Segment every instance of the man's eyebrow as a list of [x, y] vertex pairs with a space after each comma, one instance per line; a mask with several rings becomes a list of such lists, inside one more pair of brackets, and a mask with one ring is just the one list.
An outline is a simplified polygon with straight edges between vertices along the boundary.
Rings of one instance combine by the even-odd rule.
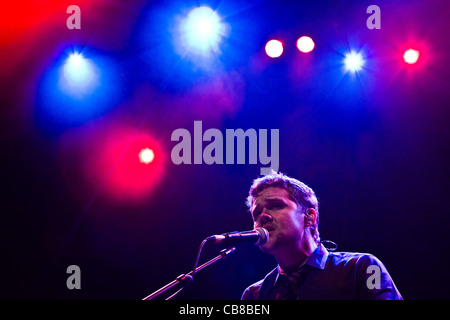
[[285, 200], [281, 197], [274, 197], [272, 198], [267, 198], [265, 199], [267, 203], [268, 202], [281, 202], [285, 203]]
[[[267, 203], [271, 204], [276, 203], [280, 203], [286, 204], [286, 202], [282, 199], [284, 198], [278, 197], [274, 197], [272, 198], [268, 198], [264, 199], [264, 202]], [[251, 212], [252, 213], [261, 207], [261, 205], [259, 204], [257, 204], [253, 206]]]

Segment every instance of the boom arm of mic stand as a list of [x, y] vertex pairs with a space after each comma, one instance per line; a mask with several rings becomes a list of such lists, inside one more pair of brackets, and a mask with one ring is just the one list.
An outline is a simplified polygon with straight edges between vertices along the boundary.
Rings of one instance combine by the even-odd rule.
[[[174, 287], [181, 284], [183, 288], [192, 284], [193, 282], [192, 271], [186, 274], [182, 274], [173, 281], [164, 286], [153, 293], [142, 299], [143, 300], [152, 300], [156, 298]], [[234, 247], [222, 250], [220, 254], [197, 268], [196, 271], [197, 272], [205, 268], [219, 260], [224, 259], [231, 253], [232, 253], [237, 249]]]

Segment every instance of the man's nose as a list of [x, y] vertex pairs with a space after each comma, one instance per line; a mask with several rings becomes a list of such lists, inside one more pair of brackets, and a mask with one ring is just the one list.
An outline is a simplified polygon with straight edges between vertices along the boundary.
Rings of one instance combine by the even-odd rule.
[[272, 216], [266, 212], [262, 212], [259, 217], [257, 223], [260, 227], [262, 227], [266, 224], [272, 221]]

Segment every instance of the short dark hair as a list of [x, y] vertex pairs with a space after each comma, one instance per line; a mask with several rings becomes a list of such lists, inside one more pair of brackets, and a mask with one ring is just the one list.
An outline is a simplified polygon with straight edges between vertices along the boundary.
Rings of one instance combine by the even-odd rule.
[[320, 243], [320, 239], [318, 227], [319, 221], [319, 201], [314, 191], [309, 186], [298, 180], [290, 177], [282, 173], [278, 173], [274, 172], [254, 180], [249, 192], [246, 203], [250, 210], [255, 198], [264, 190], [270, 187], [277, 187], [285, 189], [289, 193], [291, 200], [295, 202], [302, 207], [305, 211], [309, 208], [313, 208], [317, 214], [317, 218], [315, 224], [311, 226], [311, 234], [318, 245]]

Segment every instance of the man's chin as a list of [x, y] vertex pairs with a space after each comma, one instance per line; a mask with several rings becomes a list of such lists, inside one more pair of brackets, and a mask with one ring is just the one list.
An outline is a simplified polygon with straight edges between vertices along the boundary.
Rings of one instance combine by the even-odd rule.
[[259, 246], [262, 252], [266, 253], [270, 253], [269, 254], [273, 251], [273, 242], [269, 240], [269, 242], [268, 242], [262, 246]]

